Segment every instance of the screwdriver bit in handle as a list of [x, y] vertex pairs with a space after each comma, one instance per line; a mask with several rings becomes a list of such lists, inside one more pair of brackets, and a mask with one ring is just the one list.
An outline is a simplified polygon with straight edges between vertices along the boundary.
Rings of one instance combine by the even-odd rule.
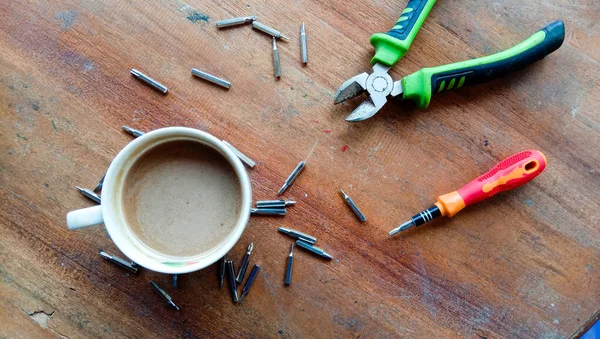
[[292, 185], [296, 178], [303, 170], [306, 164], [306, 162], [305, 161], [301, 161], [292, 172], [286, 180], [282, 187], [278, 190], [278, 195], [282, 195], [288, 187]]
[[236, 282], [238, 283], [242, 283], [249, 263], [250, 256], [252, 252], [254, 246], [252, 242], [251, 242], [247, 250], [247, 251], [242, 260], [241, 266], [239, 270], [236, 278]]
[[479, 177], [456, 191], [440, 196], [434, 206], [419, 213], [389, 233], [391, 236], [409, 228], [419, 226], [439, 216], [446, 216], [451, 217], [467, 206], [471, 205], [486, 199], [500, 192], [507, 191], [521, 186], [530, 181], [542, 172], [546, 168], [547, 162], [545, 156], [540, 152], [536, 150], [527, 150], [516, 154], [506, 159], [499, 163], [487, 173]]

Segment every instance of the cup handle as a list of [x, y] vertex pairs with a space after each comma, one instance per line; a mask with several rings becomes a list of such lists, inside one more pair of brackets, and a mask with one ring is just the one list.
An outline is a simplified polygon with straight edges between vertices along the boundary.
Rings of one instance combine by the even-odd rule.
[[67, 214], [67, 224], [68, 228], [72, 230], [86, 227], [101, 224], [104, 222], [102, 212], [102, 206], [100, 205], [91, 207], [72, 211]]

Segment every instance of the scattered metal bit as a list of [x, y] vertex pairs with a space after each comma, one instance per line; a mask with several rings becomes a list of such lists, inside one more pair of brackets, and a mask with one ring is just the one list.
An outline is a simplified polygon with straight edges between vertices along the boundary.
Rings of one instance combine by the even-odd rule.
[[131, 69], [130, 71], [132, 75], [150, 86], [166, 95], [167, 91], [168, 93], [168, 88], [157, 81], [153, 79], [141, 72], [135, 69]]
[[194, 76], [195, 76], [213, 83], [225, 88], [228, 89], [231, 87], [231, 82], [221, 78], [215, 76], [203, 71], [199, 70], [193, 67], [191, 71]]
[[100, 180], [96, 186], [93, 190], [93, 192], [99, 192], [102, 188], [103, 184], [106, 174], [107, 173], [105, 173]]
[[242, 292], [241, 296], [239, 300], [239, 303], [241, 303], [246, 295], [247, 295], [256, 277], [260, 270], [260, 266], [255, 264], [242, 290]]
[[291, 280], [293, 261], [293, 257], [294, 243], [292, 243], [290, 247], [290, 252], [288, 257], [286, 270], [285, 275], [285, 280], [284, 278], [285, 285], [289, 285], [291, 284]]
[[226, 258], [224, 255], [219, 261], [219, 277], [220, 285], [219, 283], [220, 288], [222, 288], [226, 269]]
[[250, 256], [254, 246], [252, 241], [248, 247], [247, 251], [242, 260], [241, 266], [238, 272], [237, 278], [236, 279], [237, 283], [242, 283], [243, 280], [249, 263]]
[[283, 194], [288, 187], [292, 185], [296, 178], [299, 174], [304, 168], [306, 164], [306, 162], [305, 161], [301, 161], [292, 172], [286, 180], [282, 187], [279, 189], [278, 193], [279, 195]]
[[178, 274], [174, 274], [173, 276], [172, 274], [172, 286], [174, 287], [178, 287]]
[[361, 222], [365, 222], [366, 221], [366, 217], [365, 216], [351, 198], [341, 189], [339, 191], [342, 195], [345, 201], [357, 217]]
[[276, 30], [257, 21], [253, 21], [252, 24], [253, 28], [254, 28], [265, 33], [270, 35], [275, 38], [279, 38], [285, 41], [289, 41], [289, 38], [284, 35], [280, 32]]
[[276, 200], [266, 200], [264, 201], [257, 201], [256, 204], [257, 208], [284, 208], [288, 206], [295, 205], [297, 201]]
[[178, 306], [174, 303], [169, 295], [152, 280], [150, 282], [150, 286], [173, 308], [178, 311], [180, 310]]
[[276, 41], [276, 38], [273, 38], [273, 57], [274, 71], [274, 75], [277, 79], [281, 77], [281, 69], [280, 65], [279, 54]]
[[235, 272], [234, 265], [233, 261], [230, 260], [226, 262], [228, 274], [228, 278], [230, 287], [232, 294], [233, 302], [236, 303], [238, 302], [237, 286], [235, 278]]
[[231, 144], [224, 140], [222, 140], [223, 143], [230, 148], [237, 157], [250, 168], [254, 168], [256, 164], [254, 161], [241, 152]]
[[305, 23], [302, 23], [300, 33], [301, 49], [302, 63], [307, 65], [308, 61], [307, 42], [305, 27]]
[[76, 187], [80, 192], [83, 195], [91, 200], [95, 201], [96, 203], [101, 204], [101, 197], [96, 194], [90, 190], [76, 186]]
[[286, 209], [284, 208], [251, 208], [249, 213], [256, 215], [282, 215], [280, 216], [286, 215]]
[[278, 231], [292, 237], [303, 241], [311, 244], [315, 244], [317, 239], [313, 236], [294, 230], [281, 227], [278, 227]]
[[122, 126], [122, 129], [130, 134], [134, 137], [136, 138], [141, 136], [145, 133], [135, 129], [134, 129], [130, 127], [126, 126]]
[[216, 22], [216, 26], [219, 28], [222, 28], [234, 26], [246, 24], [254, 21], [258, 18], [255, 16], [247, 16], [245, 17], [240, 17], [228, 19], [221, 20]]
[[137, 273], [138, 269], [138, 265], [132, 262], [128, 262], [118, 257], [109, 254], [101, 250], [100, 250], [99, 254], [104, 258], [117, 266], [118, 266], [133, 273]]
[[328, 259], [333, 259], [333, 257], [327, 253], [322, 249], [302, 240], [297, 240], [296, 243], [298, 246], [309, 251], [322, 257]]

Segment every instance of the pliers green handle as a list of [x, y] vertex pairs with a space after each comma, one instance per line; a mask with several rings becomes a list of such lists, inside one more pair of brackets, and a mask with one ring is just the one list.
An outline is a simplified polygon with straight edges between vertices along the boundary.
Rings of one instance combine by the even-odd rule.
[[345, 120], [352, 122], [362, 121], [376, 114], [387, 101], [388, 96], [414, 100], [421, 109], [428, 107], [432, 94], [461, 87], [467, 84], [474, 84], [496, 79], [510, 72], [523, 68], [553, 52], [562, 45], [565, 33], [563, 21], [556, 21], [548, 25], [521, 43], [507, 50], [486, 57], [430, 68], [425, 68], [394, 82], [387, 72], [407, 51], [435, 1], [431, 0], [410, 0], [395, 26], [389, 32], [373, 34], [371, 41], [376, 51], [373, 60], [373, 74], [362, 73], [346, 81], [338, 90], [334, 99], [335, 104], [348, 100], [368, 91], [369, 97], [358, 106]]

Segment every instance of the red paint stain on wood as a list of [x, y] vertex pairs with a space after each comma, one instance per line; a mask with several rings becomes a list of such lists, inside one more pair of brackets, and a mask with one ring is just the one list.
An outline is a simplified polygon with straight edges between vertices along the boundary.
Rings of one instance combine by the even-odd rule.
[[341, 150], [343, 152], [344, 152], [350, 147], [348, 145], [344, 145]]

